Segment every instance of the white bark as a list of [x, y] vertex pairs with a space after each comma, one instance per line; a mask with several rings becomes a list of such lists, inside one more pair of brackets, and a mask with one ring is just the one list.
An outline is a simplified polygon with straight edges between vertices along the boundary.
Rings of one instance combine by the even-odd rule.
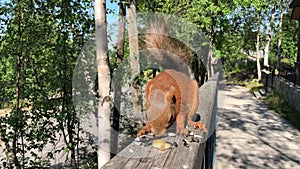
[[256, 45], [256, 56], [257, 66], [258, 80], [261, 80], [261, 73], [260, 58], [260, 51], [259, 53], [260, 47], [260, 32], [261, 34], [260, 29], [260, 16], [258, 12], [257, 16], [258, 28], [257, 36]]
[[212, 22], [210, 26], [208, 32], [209, 30], [209, 40], [208, 53], [206, 64], [207, 73], [209, 78], [212, 77], [213, 73], [214, 75], [212, 63], [213, 61], [213, 48], [214, 32], [214, 27], [213, 23], [215, 22]]
[[269, 61], [268, 63], [269, 57], [269, 51], [272, 35], [272, 26], [274, 21], [275, 13], [275, 4], [273, 4], [271, 10], [271, 15], [269, 24], [268, 35], [267, 35], [264, 55], [264, 66], [269, 67]]
[[284, 14], [284, 7], [282, 7], [281, 10], [279, 23], [278, 28], [279, 29], [278, 32], [279, 30], [278, 35], [279, 35], [277, 47], [278, 47], [277, 60], [277, 69], [280, 65], [281, 50], [282, 36], [282, 26]]
[[212, 37], [211, 37], [209, 45], [209, 49], [208, 53], [207, 64], [206, 64], [208, 76], [209, 78], [212, 77], [213, 73], [214, 75], [212, 63], [213, 55], [213, 46]]
[[282, 4], [281, 5], [280, 18], [278, 28], [278, 32], [279, 30], [278, 35], [279, 35], [277, 47], [278, 47], [277, 62], [277, 68], [281, 67], [280, 66], [281, 51], [282, 35], [282, 27], [284, 15], [284, 11], [285, 11], [288, 5], [287, 3], [289, 2], [286, 0], [282, 1], [284, 2], [281, 1]]
[[106, 163], [110, 160], [110, 138], [111, 134], [110, 121], [111, 106], [110, 99], [110, 74], [109, 63], [107, 53], [108, 49], [107, 42], [106, 17], [106, 9], [105, 0], [95, 0], [95, 15], [96, 37], [96, 53], [97, 57], [98, 77], [99, 96], [100, 96], [98, 108], [98, 164], [98, 168], [100, 168]]

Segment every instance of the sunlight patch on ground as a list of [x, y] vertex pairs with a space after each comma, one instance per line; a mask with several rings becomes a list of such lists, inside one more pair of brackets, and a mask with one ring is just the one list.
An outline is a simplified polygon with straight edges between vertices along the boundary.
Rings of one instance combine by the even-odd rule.
[[6, 108], [4, 109], [0, 109], [0, 116], [7, 114], [9, 114], [11, 112], [11, 108]]

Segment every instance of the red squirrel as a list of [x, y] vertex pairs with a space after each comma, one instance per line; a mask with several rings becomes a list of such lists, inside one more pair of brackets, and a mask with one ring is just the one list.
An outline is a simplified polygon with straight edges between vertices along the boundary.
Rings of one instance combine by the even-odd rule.
[[158, 74], [158, 75], [147, 83], [145, 92], [146, 98], [146, 105], [147, 119], [146, 126], [137, 133], [138, 137], [147, 133], [151, 131], [154, 135], [159, 136], [165, 133], [168, 127], [176, 120], [176, 129], [178, 134], [187, 135], [189, 134], [187, 129], [185, 128], [186, 122], [190, 126], [195, 128], [199, 127], [201, 129], [206, 130], [205, 125], [200, 122], [193, 122], [192, 118], [198, 110], [199, 100], [199, 90], [197, 82], [193, 80], [183, 73], [171, 69], [167, 69]]

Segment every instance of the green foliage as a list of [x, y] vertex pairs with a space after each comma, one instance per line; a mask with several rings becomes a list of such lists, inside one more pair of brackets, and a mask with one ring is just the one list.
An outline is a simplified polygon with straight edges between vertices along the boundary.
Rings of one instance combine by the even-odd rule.
[[[276, 56], [278, 52], [277, 42], [279, 37], [282, 39], [282, 57], [286, 58], [283, 62], [293, 63], [295, 62], [297, 46], [297, 32], [298, 28], [296, 21], [290, 20], [290, 10], [285, 16], [283, 23], [282, 37], [278, 36], [278, 26], [282, 7], [283, 11], [287, 11], [288, 2], [282, 1], [249, 1], [251, 0], [244, 1], [240, 0], [228, 1], [209, 1], [205, 0], [199, 1], [185, 1], [155, 0], [150, 2], [150, 7], [145, 1], [137, 3], [139, 11], [146, 12], [150, 9], [150, 11], [165, 13], [175, 15], [193, 23], [209, 37], [212, 25], [214, 28], [214, 43], [215, 55], [219, 58], [221, 58], [226, 71], [230, 72], [238, 68], [241, 62], [248, 60], [250, 53], [254, 54], [256, 51], [255, 46], [258, 27], [260, 23], [261, 34], [262, 32], [260, 49], [262, 50], [264, 45], [267, 34], [267, 28], [269, 25], [269, 21], [271, 5], [276, 5], [275, 18], [273, 29], [273, 37], [271, 42], [270, 55], [270, 61], [273, 66], [276, 61]], [[260, 21], [257, 20], [257, 13], [260, 17]]]
[[249, 61], [245, 62], [241, 61], [237, 63], [237, 65], [227, 70], [232, 70], [226, 72], [226, 76], [229, 82], [231, 82], [235, 84], [244, 85], [242, 86], [247, 86], [247, 83], [252, 81], [253, 78], [256, 73], [256, 62], [254, 61]]
[[[10, 115], [0, 117], [0, 133], [4, 140], [15, 140], [19, 145], [15, 147], [11, 144], [7, 144], [9, 152], [14, 152], [16, 156], [15, 161], [0, 161], [7, 168], [14, 166], [18, 163], [25, 168], [47, 168], [50, 164], [49, 162], [57, 152], [72, 153], [71, 162], [74, 168], [78, 168], [81, 162], [76, 161], [77, 157], [85, 162], [84, 167], [93, 169], [96, 165], [96, 156], [95, 151], [88, 153], [83, 148], [76, 152], [78, 144], [89, 140], [92, 138], [83, 139], [80, 134], [82, 130], [72, 102], [72, 76], [77, 57], [84, 44], [94, 31], [93, 4], [92, 0], [74, 1], [32, 1], [26, 0], [20, 1], [0, 1], [0, 88], [0, 108], [8, 108], [5, 110], [11, 111]], [[256, 63], [252, 61], [255, 53], [255, 45], [259, 24], [262, 34], [260, 38], [262, 42], [260, 48], [264, 45], [267, 34], [268, 20], [270, 12], [270, 5], [276, 5], [275, 19], [270, 52], [270, 59], [272, 66], [277, 62], [276, 57], [278, 53], [277, 44], [279, 37], [282, 41], [282, 47], [281, 61], [292, 66], [296, 60], [298, 41], [298, 25], [296, 21], [290, 20], [291, 10], [284, 15], [282, 31], [283, 35], [279, 36], [278, 24], [281, 8], [285, 11], [288, 5], [285, 1], [265, 1], [236, 0], [228, 1], [223, 0], [215, 1], [204, 0], [198, 1], [174, 0], [155, 0], [147, 1], [137, 0], [138, 12], [157, 12], [175, 15], [196, 25], [198, 29], [205, 33], [208, 39], [212, 39], [216, 57], [221, 58], [228, 77], [237, 81], [251, 79], [256, 72]], [[46, 144], [55, 144], [58, 140], [55, 133], [61, 133], [65, 146], [48, 153], [45, 158], [39, 157], [38, 152], [45, 148]], [[111, 69], [112, 73], [118, 66], [115, 61], [116, 48], [109, 51]], [[185, 39], [187, 43], [193, 41], [188, 34], [183, 34], [186, 25], [173, 24], [181, 27], [180, 39]], [[129, 56], [128, 37], [125, 37], [125, 60]], [[139, 80], [143, 83], [149, 78], [149, 71], [145, 71]], [[16, 77], [20, 72], [19, 92], [16, 91]], [[281, 106], [281, 102], [275, 96], [270, 102]], [[124, 72], [123, 83], [130, 72]], [[26, 153], [30, 153], [33, 158], [27, 158]], [[17, 105], [17, 96], [20, 100], [20, 105]], [[261, 18], [257, 21], [257, 13]], [[176, 36], [179, 32], [171, 32]], [[21, 145], [21, 141], [29, 143]], [[113, 13], [113, 9], [106, 12]], [[17, 64], [20, 57], [21, 64]], [[93, 150], [97, 149], [91, 145]], [[4, 112], [0, 110], [0, 115]]]
[[268, 106], [274, 110], [281, 116], [286, 119], [299, 129], [300, 129], [300, 117], [299, 112], [296, 111], [298, 110], [293, 110], [284, 100], [278, 93], [273, 93], [275, 94], [270, 95], [265, 99], [263, 100]]
[[[1, 30], [0, 35], [1, 40], [0, 47], [0, 87], [5, 90], [0, 91], [1, 97], [0, 102], [12, 102], [10, 115], [1, 118], [1, 135], [3, 140], [5, 140], [8, 152], [13, 153], [14, 160], [7, 161], [4, 159], [1, 163], [5, 168], [20, 165], [24, 168], [41, 168], [50, 166], [50, 160], [54, 158], [54, 154], [63, 152], [71, 154], [71, 162], [72, 168], [79, 168], [79, 160], [90, 159], [84, 151], [80, 149], [76, 150], [77, 145], [90, 142], [88, 137], [85, 138], [80, 135], [83, 131], [79, 124], [79, 120], [76, 115], [72, 102], [72, 75], [76, 60], [82, 47], [87, 39], [94, 31], [93, 15], [89, 11], [94, 8], [91, 0], [85, 0], [80, 2], [76, 1], [26, 1], [8, 1], [1, 5], [1, 9], [5, 10], [6, 17], [0, 17]], [[55, 147], [60, 138], [65, 144], [65, 146], [47, 153], [43, 158], [39, 153], [49, 147]], [[16, 91], [16, 78], [18, 73], [20, 73], [19, 92]], [[16, 104], [17, 97], [21, 100], [20, 105]], [[21, 64], [17, 64], [19, 57]], [[62, 135], [62, 138], [57, 136]], [[11, 146], [14, 144], [18, 146]]]

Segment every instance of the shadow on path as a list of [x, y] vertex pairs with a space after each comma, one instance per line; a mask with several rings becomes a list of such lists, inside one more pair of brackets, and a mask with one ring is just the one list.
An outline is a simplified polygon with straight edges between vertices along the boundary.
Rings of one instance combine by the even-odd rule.
[[246, 88], [238, 86], [231, 85], [227, 87], [226, 99], [224, 107], [220, 107], [223, 111], [219, 116], [217, 130], [217, 154], [216, 167], [217, 169], [230, 168], [291, 168], [300, 168], [300, 131], [298, 130], [288, 122], [273, 111], [269, 110], [267, 106], [250, 94]]

